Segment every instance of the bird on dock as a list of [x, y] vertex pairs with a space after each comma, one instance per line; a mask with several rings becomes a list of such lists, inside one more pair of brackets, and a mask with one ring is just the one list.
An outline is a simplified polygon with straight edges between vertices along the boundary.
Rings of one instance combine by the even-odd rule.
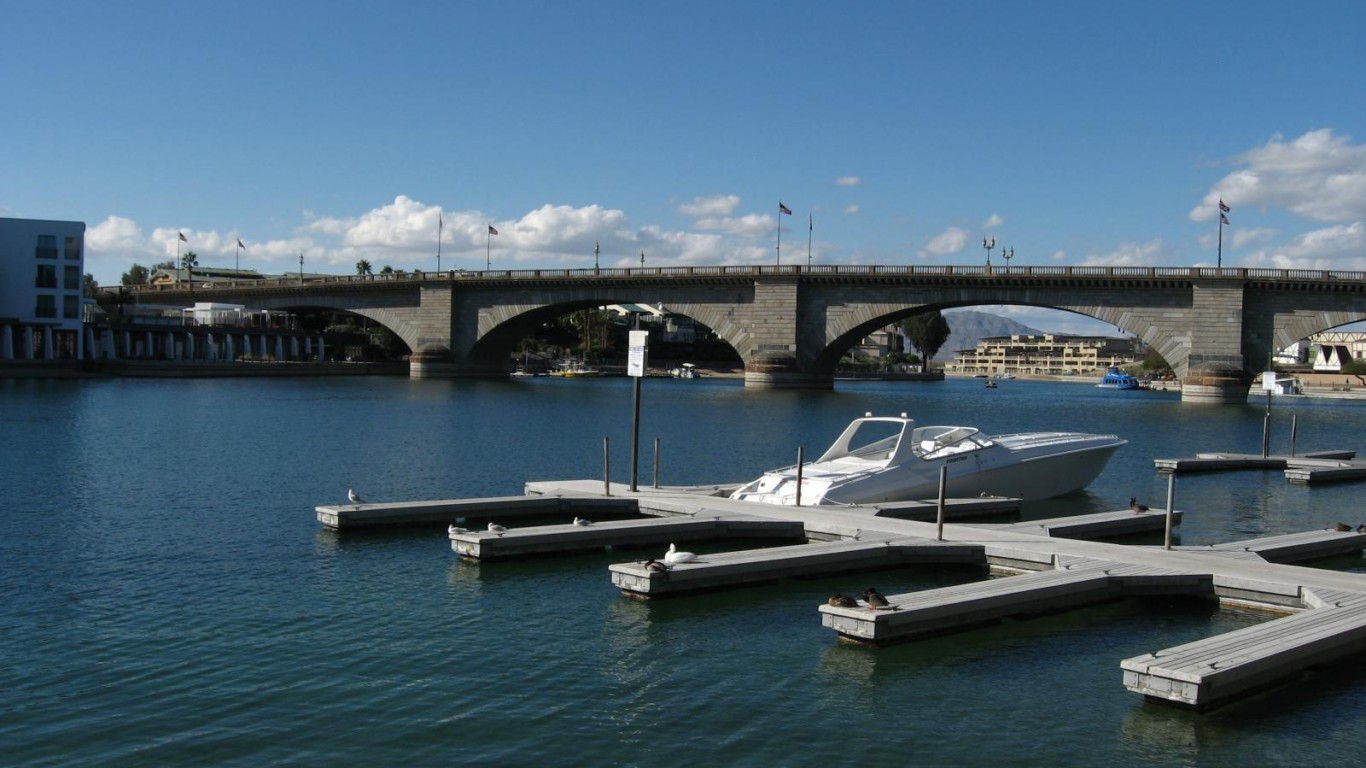
[[830, 606], [846, 608], [852, 608], [857, 607], [857, 602], [855, 599], [843, 594], [836, 594], [829, 598], [828, 603]]
[[1138, 503], [1135, 496], [1130, 498], [1129, 507], [1134, 513], [1144, 513], [1149, 511], [1149, 507], [1146, 505]]
[[668, 570], [668, 566], [665, 564], [653, 559], [649, 559], [643, 563], [645, 569], [649, 572], [657, 572], [661, 573]]
[[490, 521], [488, 524], [488, 531], [496, 534], [500, 536], [504, 534], [508, 529], [504, 526], [500, 525]]
[[573, 524], [577, 526], [588, 526], [593, 524], [593, 522], [589, 520], [581, 518], [576, 516], [573, 521]]
[[1346, 523], [1339, 522], [1335, 525], [1334, 530], [1341, 532], [1347, 532], [1352, 530], [1351, 526]]
[[347, 497], [351, 504], [358, 505], [365, 503], [363, 499], [353, 490], [355, 489], [348, 488]]
[[863, 596], [870, 610], [877, 610], [881, 608], [889, 607], [889, 603], [886, 597], [874, 588], [870, 587], [865, 590]]
[[670, 543], [668, 551], [664, 556], [664, 563], [669, 564], [689, 563], [697, 561], [697, 554], [690, 552], [677, 550], [675, 544]]
[[448, 535], [454, 536], [454, 535], [467, 532], [468, 529], [458, 526], [454, 524], [448, 525]]

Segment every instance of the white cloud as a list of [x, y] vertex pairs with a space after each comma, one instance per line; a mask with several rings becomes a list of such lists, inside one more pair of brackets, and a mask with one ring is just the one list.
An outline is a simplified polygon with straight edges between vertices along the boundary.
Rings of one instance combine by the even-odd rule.
[[950, 255], [961, 251], [966, 245], [969, 235], [967, 231], [956, 227], [950, 227], [943, 232], [930, 239], [918, 254], [921, 258]]
[[679, 206], [678, 211], [684, 215], [696, 217], [728, 217], [737, 209], [742, 199], [735, 195], [720, 195], [718, 196], [702, 196], [694, 197], [692, 201]]
[[1246, 166], [1220, 179], [1189, 214], [1192, 221], [1213, 221], [1220, 198], [1231, 207], [1281, 207], [1312, 220], [1324, 222], [1344, 222], [1366, 218], [1366, 145], [1353, 145], [1349, 136], [1334, 134], [1330, 128], [1309, 132], [1290, 142], [1285, 142], [1279, 134], [1272, 137], [1265, 145], [1251, 150], [1236, 158], [1235, 163]]
[[997, 228], [1004, 224], [1004, 219], [997, 213], [993, 212], [983, 224], [983, 228], [989, 230]]
[[776, 223], [773, 217], [766, 214], [749, 214], [738, 218], [710, 218], [700, 219], [695, 222], [695, 226], [700, 230], [718, 232], [745, 237], [759, 237], [775, 232]]
[[844, 213], [850, 215], [858, 213], [861, 207], [857, 204], [851, 204], [846, 206], [843, 210]]
[[1366, 270], [1366, 224], [1356, 222], [1349, 225], [1340, 225], [1301, 234], [1285, 245], [1275, 246], [1246, 256], [1240, 261], [1244, 266], [1283, 269]]
[[87, 230], [85, 240], [88, 252], [101, 255], [124, 251], [139, 251], [143, 249], [142, 233], [140, 227], [131, 219], [110, 215], [103, 221]]
[[1107, 253], [1089, 255], [1081, 260], [1079, 266], [1158, 266], [1166, 256], [1166, 245], [1160, 237], [1141, 244], [1126, 243]]
[[860, 177], [851, 175], [837, 178], [835, 181], [836, 186], [849, 187], [858, 186], [861, 182]]
[[[1276, 230], [1269, 228], [1251, 228], [1245, 229], [1240, 228], [1232, 230], [1231, 244], [1234, 249], [1242, 248], [1268, 242], [1276, 235]], [[1215, 245], [1216, 236], [1209, 237], [1211, 245]]]

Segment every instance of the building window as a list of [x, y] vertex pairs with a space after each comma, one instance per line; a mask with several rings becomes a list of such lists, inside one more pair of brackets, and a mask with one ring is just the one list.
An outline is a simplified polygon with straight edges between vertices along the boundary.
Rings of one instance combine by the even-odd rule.
[[37, 266], [35, 283], [35, 287], [40, 288], [57, 288], [57, 271], [55, 265], [41, 264]]
[[82, 277], [79, 266], [75, 265], [66, 265], [64, 268], [64, 274], [63, 287], [67, 290], [78, 290], [82, 288]]
[[41, 259], [57, 259], [56, 235], [38, 235], [35, 251], [35, 257]]
[[65, 295], [63, 298], [63, 317], [66, 319], [80, 319], [81, 297], [76, 295]]
[[56, 318], [56, 305], [55, 296], [49, 295], [40, 295], [36, 297], [35, 316], [39, 318]]
[[73, 236], [67, 236], [64, 241], [65, 258], [69, 260], [77, 260], [81, 259], [81, 239]]

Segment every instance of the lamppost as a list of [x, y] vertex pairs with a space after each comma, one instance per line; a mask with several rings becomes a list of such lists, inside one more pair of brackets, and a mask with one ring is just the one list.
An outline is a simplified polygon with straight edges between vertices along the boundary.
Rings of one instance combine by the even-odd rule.
[[987, 250], [986, 265], [987, 269], [989, 270], [991, 266], [990, 257], [990, 252], [994, 247], [996, 242], [994, 236], [989, 240], [984, 236], [983, 243], [983, 247]]
[[1002, 252], [1002, 256], [1006, 263], [1006, 267], [1009, 268], [1009, 264], [1010, 260], [1014, 256], [1014, 252], [1013, 247], [1007, 251], [1003, 246]]
[[299, 276], [300, 281], [301, 285], [304, 281], [303, 272], [304, 259], [304, 255], [301, 251], [299, 258], [300, 269]]

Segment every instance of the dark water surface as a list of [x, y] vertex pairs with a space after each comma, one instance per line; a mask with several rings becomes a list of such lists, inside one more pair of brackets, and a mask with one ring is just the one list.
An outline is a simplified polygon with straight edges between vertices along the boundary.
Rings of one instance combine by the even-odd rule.
[[[606, 565], [658, 553], [632, 550], [478, 566], [457, 561], [442, 529], [337, 535], [315, 523], [314, 505], [342, 502], [348, 485], [375, 501], [518, 494], [526, 480], [601, 477], [603, 436], [610, 436], [614, 481], [628, 479], [632, 385], [627, 380], [425, 381], [374, 377], [306, 380], [0, 381], [0, 764], [25, 766], [264, 765], [947, 765], [1134, 766], [1357, 765], [1366, 746], [1366, 677], [1359, 661], [1335, 666], [1306, 681], [1203, 716], [1147, 703], [1122, 687], [1119, 660], [1264, 619], [1199, 603], [1132, 601], [881, 650], [840, 645], [815, 609], [831, 592], [906, 591], [976, 578], [956, 569], [910, 568], [645, 603], [622, 599], [610, 585]], [[833, 393], [764, 392], [707, 380], [644, 382], [641, 479], [649, 482], [653, 438], [663, 440], [662, 483], [737, 482], [823, 449], [854, 415], [906, 411], [923, 423], [968, 424], [993, 432], [1051, 429], [1115, 432], [1130, 440], [1088, 492], [1027, 507], [1030, 518], [1123, 508], [1131, 496], [1162, 507], [1167, 489], [1152, 460], [1210, 450], [1260, 451], [1264, 402], [1235, 407], [1181, 405], [1176, 394], [1110, 392], [1075, 384], [1008, 381], [988, 391], [976, 379], [936, 383], [842, 382]], [[1291, 486], [1278, 471], [1182, 477], [1176, 505], [1187, 513], [1178, 543], [1198, 544], [1366, 521], [1361, 485]], [[1291, 413], [1298, 418], [1298, 449], [1365, 449], [1366, 403], [1278, 398], [1273, 411], [1273, 451], [1288, 451]], [[1324, 566], [1362, 571], [1361, 558], [1343, 558]]]

